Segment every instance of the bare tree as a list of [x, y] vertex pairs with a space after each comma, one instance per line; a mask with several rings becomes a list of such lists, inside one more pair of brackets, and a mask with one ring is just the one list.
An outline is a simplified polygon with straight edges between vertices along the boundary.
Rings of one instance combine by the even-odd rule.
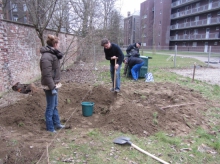
[[30, 18], [30, 19], [36, 31], [38, 36], [41, 41], [41, 43], [43, 46], [45, 45], [43, 35], [46, 28], [50, 20], [51, 19], [55, 9], [56, 4], [58, 0], [24, 0], [27, 6], [28, 11]]
[[123, 33], [121, 31], [122, 28], [121, 27], [122, 17], [118, 11], [114, 10], [113, 10], [110, 15], [108, 27], [109, 33], [109, 39], [113, 42], [117, 44], [121, 44], [122, 40], [121, 42], [122, 38], [120, 38], [121, 35], [119, 34]]
[[115, 6], [115, 2], [118, 0], [101, 0], [101, 4], [102, 4], [104, 10], [103, 10], [104, 28], [105, 29], [107, 28], [108, 24], [109, 17], [113, 10]]

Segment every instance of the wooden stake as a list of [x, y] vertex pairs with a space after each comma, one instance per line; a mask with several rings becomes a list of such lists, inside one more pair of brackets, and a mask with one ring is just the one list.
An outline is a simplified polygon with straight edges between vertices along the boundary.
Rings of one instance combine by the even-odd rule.
[[194, 63], [193, 75], [192, 82], [194, 82], [195, 71], [196, 67], [196, 63]]
[[170, 105], [165, 107], [159, 108], [162, 110], [169, 108], [176, 107], [184, 106], [189, 105], [195, 105], [195, 103], [187, 103], [189, 104], [184, 104], [174, 105]]
[[46, 150], [47, 160], [47, 164], [49, 164], [49, 158], [48, 147], [48, 143], [46, 143]]

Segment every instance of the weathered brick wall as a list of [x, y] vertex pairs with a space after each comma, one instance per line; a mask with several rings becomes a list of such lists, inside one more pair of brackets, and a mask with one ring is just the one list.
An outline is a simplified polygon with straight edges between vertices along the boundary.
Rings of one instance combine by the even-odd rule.
[[[12, 88], [10, 87], [17, 82], [25, 83], [29, 83], [39, 78], [40, 76], [39, 62], [41, 55], [39, 50], [41, 46], [40, 40], [37, 35], [35, 30], [32, 26], [24, 25], [12, 22], [6, 21], [1, 18], [0, 21], [0, 95], [5, 92]], [[69, 45], [69, 43], [72, 39], [72, 35], [60, 34], [59, 35], [60, 48], [61, 52], [66, 50]], [[74, 62], [76, 56], [72, 55], [68, 60], [68, 63], [64, 64], [66, 66]], [[48, 34], [56, 34], [52, 31], [47, 30], [45, 33], [45, 40]], [[76, 48], [76, 42], [71, 46]], [[0, 0], [0, 6], [2, 1]], [[0, 11], [1, 14], [1, 8]]]

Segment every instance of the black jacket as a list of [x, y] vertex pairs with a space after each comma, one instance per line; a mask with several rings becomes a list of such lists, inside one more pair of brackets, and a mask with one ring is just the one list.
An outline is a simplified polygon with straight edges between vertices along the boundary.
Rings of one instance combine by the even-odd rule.
[[119, 46], [113, 43], [111, 43], [111, 45], [110, 49], [105, 49], [104, 47], [105, 56], [106, 60], [110, 60], [110, 64], [113, 65], [115, 65], [115, 60], [111, 60], [111, 57], [115, 56], [118, 57], [117, 62], [117, 64], [121, 65], [124, 58], [124, 54], [123, 53], [119, 47]]
[[139, 64], [143, 62], [144, 62], [144, 60], [138, 57], [134, 57], [132, 56], [128, 58], [128, 64], [131, 69], [134, 65]]
[[139, 48], [136, 47], [136, 43], [129, 45], [126, 50], [127, 54], [130, 54], [132, 49], [136, 50], [139, 54]]

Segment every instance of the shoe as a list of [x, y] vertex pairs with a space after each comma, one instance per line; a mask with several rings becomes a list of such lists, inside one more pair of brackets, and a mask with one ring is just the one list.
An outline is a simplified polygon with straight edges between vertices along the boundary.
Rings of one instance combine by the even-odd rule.
[[118, 89], [116, 89], [115, 92], [117, 92], [117, 93], [121, 91]]
[[114, 88], [111, 88], [110, 91], [113, 92], [115, 91]]
[[56, 129], [61, 129], [65, 128], [65, 125], [61, 125], [61, 124], [57, 126], [56, 125]]
[[54, 129], [53, 131], [49, 131], [49, 132], [53, 133], [57, 133], [56, 132]]

